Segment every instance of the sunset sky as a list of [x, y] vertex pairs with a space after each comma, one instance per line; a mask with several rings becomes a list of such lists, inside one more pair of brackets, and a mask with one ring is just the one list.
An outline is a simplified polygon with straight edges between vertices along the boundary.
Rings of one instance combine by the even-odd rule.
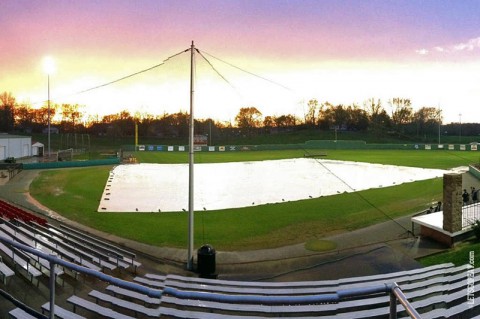
[[19, 102], [28, 102], [39, 108], [47, 99], [47, 76], [43, 69], [44, 57], [51, 56], [57, 69], [50, 77], [51, 99], [54, 103], [73, 103], [83, 105], [86, 112], [100, 116], [126, 110], [162, 114], [189, 110], [190, 53], [186, 52], [172, 58], [157, 68], [117, 83], [83, 93], [79, 92], [154, 66], [190, 47], [192, 40], [212, 65], [196, 54], [195, 117], [233, 121], [241, 106], [255, 106], [265, 115], [295, 114], [302, 117], [309, 99], [315, 98], [320, 102], [362, 105], [369, 98], [381, 99], [386, 112], [392, 112], [388, 101], [394, 97], [411, 98], [414, 110], [424, 106], [442, 108], [445, 122], [480, 122], [480, 1], [446, 1], [438, 0], [406, 1], [339, 1], [335, 0], [295, 1], [262, 0], [256, 1], [209, 1], [111, 0], [55, 1], [1, 0], [0, 8], [0, 92], [11, 92]]

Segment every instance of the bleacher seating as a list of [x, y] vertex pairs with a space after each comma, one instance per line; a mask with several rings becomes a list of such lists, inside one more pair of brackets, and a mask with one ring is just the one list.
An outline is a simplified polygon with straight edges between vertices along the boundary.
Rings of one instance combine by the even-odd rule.
[[[377, 293], [366, 296], [345, 298], [338, 302], [322, 303], [264, 303], [245, 301], [245, 297], [285, 297], [296, 297], [330, 295], [342, 290], [376, 286], [396, 282], [414, 308], [425, 318], [474, 318], [480, 316], [480, 303], [467, 304], [467, 271], [475, 282], [480, 282], [480, 269], [473, 269], [468, 265], [458, 266], [448, 263], [424, 268], [377, 275], [328, 280], [281, 283], [277, 282], [250, 282], [188, 277], [170, 274], [166, 275], [152, 273], [131, 277], [135, 283], [164, 292], [160, 298], [112, 285], [97, 287], [80, 295], [72, 295], [61, 303], [63, 307], [56, 306], [56, 317], [61, 318], [103, 317], [108, 318], [164, 317], [209, 319], [286, 317], [295, 318], [388, 318], [390, 297], [387, 293]], [[97, 271], [133, 268], [135, 276], [140, 263], [135, 259], [135, 254], [64, 225], [57, 227], [20, 212], [11, 205], [0, 202], [0, 235], [23, 244]], [[13, 265], [18, 266], [32, 279], [48, 274], [48, 262], [33, 255], [0, 243], [0, 251]], [[9, 312], [12, 318], [31, 318], [28, 314], [17, 308]], [[4, 279], [15, 274], [7, 266], [0, 262], [0, 273]], [[480, 285], [474, 285], [473, 297], [480, 298]], [[400, 305], [398, 318], [407, 317], [406, 313]], [[49, 310], [48, 301], [41, 306], [42, 313]], [[63, 273], [63, 269], [58, 268], [57, 275]], [[181, 293], [189, 293], [189, 298], [185, 297]]]
[[[13, 240], [34, 248], [36, 248], [48, 254], [52, 254], [52, 251], [45, 247], [41, 247], [41, 249], [37, 248], [35, 242], [20, 233], [15, 232], [14, 230], [9, 227], [5, 224], [0, 224], [0, 235], [4, 236], [8, 238], [9, 236]], [[49, 271], [45, 274], [49, 274], [50, 267], [49, 263], [45, 260], [34, 255], [26, 252], [23, 254], [28, 257], [29, 261], [33, 261], [33, 266], [38, 267], [38, 269], [44, 268]], [[63, 274], [63, 270], [59, 267], [55, 267], [55, 273], [57, 276]]]
[[43, 218], [37, 216], [2, 200], [0, 200], [0, 216], [1, 216], [10, 220], [16, 219], [21, 220], [28, 223], [33, 222], [42, 225], [47, 225], [47, 220]]
[[142, 265], [137, 261], [130, 258], [135, 255], [119, 248], [119, 251], [122, 251], [129, 256], [124, 258], [120, 253], [116, 252], [114, 257], [110, 255], [100, 246], [87, 245], [83, 242], [75, 239], [61, 232], [55, 227], [49, 224], [41, 225], [34, 223], [26, 223], [15, 219], [15, 224], [7, 221], [0, 218], [0, 222], [11, 228], [15, 232], [21, 233], [27, 244], [31, 246], [38, 245], [49, 249], [58, 256], [67, 260], [98, 271], [107, 269], [112, 271], [120, 267], [124, 269], [133, 267], [135, 272], [137, 267]]
[[[317, 304], [265, 304], [242, 302], [234, 302], [235, 298], [222, 301], [209, 296], [219, 295], [230, 296], [301, 296], [331, 294], [343, 289], [374, 286], [383, 283], [396, 282], [414, 307], [426, 318], [471, 318], [480, 313], [480, 305], [466, 305], [466, 271], [473, 271], [469, 265], [456, 267], [449, 263], [414, 270], [371, 276], [347, 278], [336, 280], [282, 283], [227, 281], [169, 275], [146, 274], [133, 280], [167, 291], [160, 299], [110, 285], [104, 291], [92, 290], [89, 294], [91, 300], [74, 297], [68, 301], [73, 304], [79, 303], [84, 305], [89, 302], [106, 304], [116, 312], [132, 316], [140, 315], [149, 317], [168, 316], [179, 318], [253, 318], [276, 317], [307, 318], [388, 318], [390, 297], [385, 294], [376, 294], [360, 297], [351, 297], [337, 303]], [[187, 292], [198, 291], [203, 298], [184, 298], [168, 294], [173, 289]], [[480, 282], [480, 269], [474, 269], [474, 282]], [[406, 317], [406, 312], [399, 307], [399, 317]], [[475, 298], [480, 295], [480, 287], [475, 287]], [[99, 315], [104, 310], [88, 310]]]
[[33, 278], [36, 278], [42, 275], [42, 272], [33, 266], [30, 262], [30, 258], [22, 252], [13, 248], [8, 247], [2, 243], [0, 243], [0, 251], [4, 253], [8, 258], [10, 258], [15, 268], [18, 266], [25, 271], [30, 280], [33, 282]]
[[[55, 313], [55, 317], [59, 318], [72, 319], [83, 319], [86, 317], [81, 316], [63, 308], [58, 306], [59, 305], [55, 305], [54, 308]], [[42, 313], [49, 313], [50, 311], [50, 302], [47, 302], [41, 306], [42, 310]]]
[[120, 265], [124, 268], [131, 266], [135, 272], [137, 267], [142, 266], [139, 262], [135, 260], [136, 254], [127, 250], [121, 248], [117, 246], [109, 244], [103, 240], [100, 240], [63, 224], [62, 223], [58, 229], [53, 226], [49, 226], [64, 234], [63, 235], [67, 238], [70, 238], [83, 245], [102, 252], [108, 256], [110, 260], [115, 262]]
[[35, 319], [37, 318], [29, 314], [23, 310], [19, 308], [12, 309], [9, 313], [10, 318], [23, 319]]
[[3, 262], [2, 258], [0, 258], [0, 275], [2, 278], [3, 283], [5, 286], [7, 282], [7, 278], [8, 278], [15, 275], [15, 272], [11, 269], [4, 263]]

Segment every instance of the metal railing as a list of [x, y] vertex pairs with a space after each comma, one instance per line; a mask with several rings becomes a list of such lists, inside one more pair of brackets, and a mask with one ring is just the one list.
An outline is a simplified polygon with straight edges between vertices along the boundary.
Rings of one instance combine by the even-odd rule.
[[477, 202], [472, 204], [463, 206], [462, 209], [462, 229], [468, 228], [469, 227], [478, 220], [480, 220], [480, 202]]
[[159, 298], [164, 294], [170, 295], [182, 299], [191, 299], [224, 302], [246, 303], [255, 304], [289, 304], [293, 305], [323, 303], [336, 303], [346, 298], [370, 295], [373, 294], [385, 293], [390, 295], [390, 319], [397, 319], [397, 301], [402, 305], [409, 316], [414, 319], [421, 318], [419, 314], [409, 302], [399, 287], [396, 283], [391, 283], [352, 289], [339, 290], [335, 293], [327, 294], [299, 296], [269, 296], [247, 295], [232, 295], [194, 291], [186, 291], [180, 290], [170, 287], [166, 287], [162, 290], [153, 289], [131, 282], [120, 279], [64, 260], [52, 255], [47, 254], [29, 246], [14, 241], [6, 237], [0, 236], [0, 241], [21, 250], [35, 255], [48, 261], [50, 266], [49, 272], [50, 310], [49, 317], [39, 313], [28, 306], [11, 297], [7, 298], [18, 307], [37, 318], [55, 318], [55, 285], [56, 281], [55, 268], [57, 265], [65, 267], [77, 272], [94, 277], [101, 280], [117, 286], [144, 294], [150, 297]]

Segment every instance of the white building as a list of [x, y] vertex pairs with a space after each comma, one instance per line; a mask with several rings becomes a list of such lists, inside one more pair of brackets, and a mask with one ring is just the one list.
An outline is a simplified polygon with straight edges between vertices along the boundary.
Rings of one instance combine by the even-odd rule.
[[43, 144], [39, 142], [36, 142], [32, 144], [32, 156], [37, 156], [42, 157], [44, 154], [44, 144]]
[[0, 133], [0, 161], [10, 157], [17, 158], [27, 157], [32, 156], [32, 144], [30, 136], [11, 135], [4, 133]]

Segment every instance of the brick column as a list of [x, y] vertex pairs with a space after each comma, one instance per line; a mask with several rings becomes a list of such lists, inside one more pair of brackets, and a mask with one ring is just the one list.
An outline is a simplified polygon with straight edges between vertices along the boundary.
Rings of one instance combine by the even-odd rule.
[[462, 230], [462, 174], [449, 173], [451, 174], [444, 174], [443, 179], [443, 229], [451, 233], [453, 233]]

